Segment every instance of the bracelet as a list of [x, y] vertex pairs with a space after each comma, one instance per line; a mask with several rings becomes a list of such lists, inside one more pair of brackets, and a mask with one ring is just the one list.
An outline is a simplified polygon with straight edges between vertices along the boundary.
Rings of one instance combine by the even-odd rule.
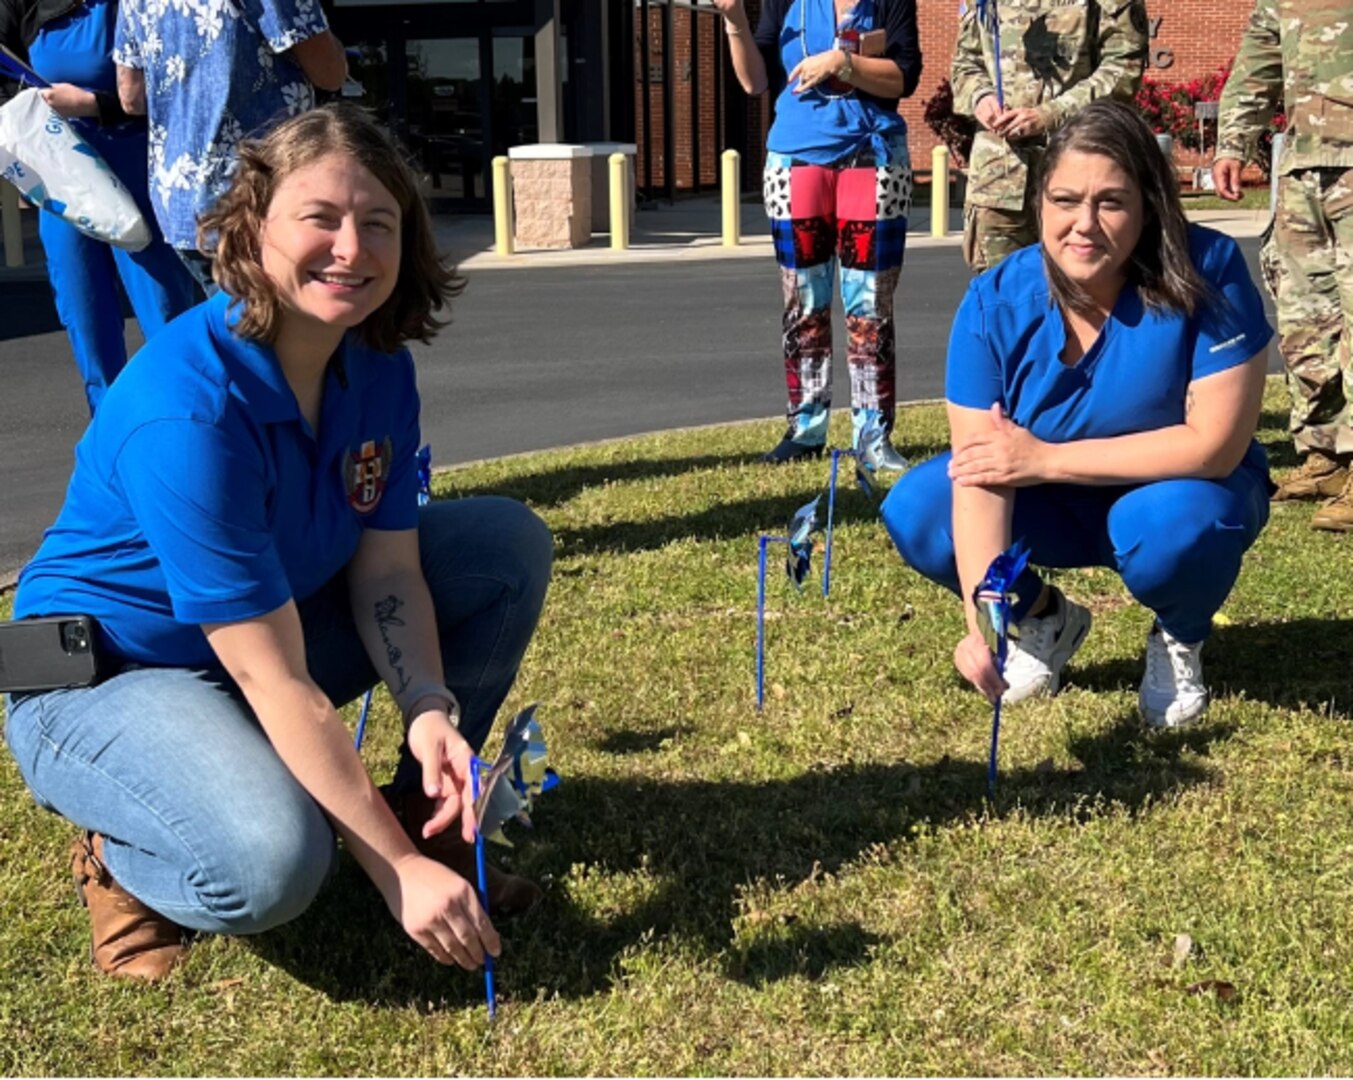
[[732, 23], [729, 19], [725, 18], [724, 22], [725, 32], [728, 37], [739, 37], [743, 35], [743, 30]]
[[852, 56], [850, 52], [843, 49], [842, 54], [844, 59], [842, 64], [836, 73], [836, 77], [843, 82], [851, 85], [854, 73], [854, 68]]
[[434, 698], [445, 703], [448, 715], [453, 725], [458, 727], [460, 716], [460, 708], [458, 700], [454, 694], [442, 684], [430, 682], [415, 685], [404, 692], [400, 697], [409, 704], [404, 705], [403, 701], [397, 702], [401, 708], [405, 729], [412, 723], [414, 709], [424, 701], [430, 698]]

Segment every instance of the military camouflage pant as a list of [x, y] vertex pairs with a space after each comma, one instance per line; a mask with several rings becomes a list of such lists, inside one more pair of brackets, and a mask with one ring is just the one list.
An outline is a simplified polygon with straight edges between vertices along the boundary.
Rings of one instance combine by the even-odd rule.
[[1036, 214], [1031, 197], [1020, 210], [1008, 210], [968, 205], [965, 209], [965, 224], [963, 242], [963, 255], [970, 269], [976, 274], [992, 268], [1009, 255], [1022, 248], [1037, 242], [1039, 238]]
[[1335, 167], [1302, 170], [1280, 178], [1273, 233], [1260, 254], [1264, 274], [1277, 306], [1280, 347], [1286, 365], [1292, 400], [1290, 429], [1299, 454], [1317, 450], [1340, 455], [1353, 455], [1353, 170]]

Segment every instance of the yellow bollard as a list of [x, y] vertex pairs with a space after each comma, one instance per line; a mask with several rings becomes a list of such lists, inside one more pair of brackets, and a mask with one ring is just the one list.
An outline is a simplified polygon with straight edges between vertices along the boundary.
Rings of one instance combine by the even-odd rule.
[[615, 250], [623, 250], [629, 248], [631, 194], [629, 188], [629, 172], [627, 154], [616, 152], [608, 157], [609, 179], [611, 248]]
[[0, 231], [3, 235], [6, 266], [12, 268], [21, 267], [24, 263], [19, 195], [17, 190], [8, 182], [0, 180]]
[[931, 197], [931, 236], [936, 237], [944, 237], [948, 234], [950, 185], [949, 168], [949, 153], [946, 146], [941, 145], [935, 147], [932, 152]]
[[722, 245], [734, 248], [740, 244], [740, 153], [734, 149], [728, 149], [722, 155]]
[[492, 161], [495, 247], [497, 254], [506, 256], [514, 254], [514, 234], [511, 175], [509, 158], [505, 156], [495, 156]]

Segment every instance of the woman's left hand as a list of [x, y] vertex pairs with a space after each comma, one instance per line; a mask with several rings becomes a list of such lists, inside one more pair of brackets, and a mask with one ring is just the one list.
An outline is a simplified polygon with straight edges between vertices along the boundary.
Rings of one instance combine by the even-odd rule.
[[978, 433], [963, 446], [954, 450], [948, 469], [949, 478], [956, 484], [991, 488], [1028, 486], [1044, 481], [1043, 460], [1048, 445], [1006, 417], [999, 403], [991, 408], [992, 429]]
[[473, 801], [473, 751], [452, 723], [445, 708], [429, 708], [418, 715], [409, 727], [407, 740], [410, 751], [422, 767], [424, 792], [435, 804], [435, 812], [423, 828], [424, 839], [442, 832], [460, 815], [462, 837], [468, 843], [474, 843], [476, 826]]
[[839, 49], [833, 49], [804, 58], [787, 75], [787, 83], [793, 84], [798, 80], [793, 90], [794, 94], [799, 94], [816, 86], [835, 76], [845, 64], [845, 54]]
[[42, 98], [52, 109], [65, 118], [93, 117], [98, 115], [97, 99], [93, 93], [69, 83], [57, 83], [41, 91]]

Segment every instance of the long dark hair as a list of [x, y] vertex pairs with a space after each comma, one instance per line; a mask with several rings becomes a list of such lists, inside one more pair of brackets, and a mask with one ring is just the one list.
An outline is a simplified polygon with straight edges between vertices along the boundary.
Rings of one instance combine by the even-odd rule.
[[276, 288], [261, 267], [259, 237], [273, 194], [285, 176], [332, 153], [345, 154], [361, 164], [391, 193], [400, 208], [402, 233], [401, 264], [393, 294], [356, 329], [364, 343], [382, 352], [392, 352], [410, 340], [428, 341], [446, 322], [435, 317], [463, 289], [464, 281], [436, 248], [431, 219], [414, 171], [388, 133], [366, 112], [348, 103], [332, 103], [288, 119], [260, 139], [244, 141], [239, 148], [239, 163], [227, 193], [198, 220], [199, 244], [215, 237], [214, 279], [241, 304], [243, 311], [234, 329], [244, 337], [271, 342], [279, 331], [282, 306]]
[[[1174, 311], [1190, 316], [1211, 303], [1212, 293], [1195, 268], [1190, 251], [1187, 221], [1178, 192], [1178, 182], [1172, 164], [1160, 148], [1152, 131], [1133, 107], [1113, 99], [1099, 99], [1082, 109], [1051, 137], [1040, 174], [1038, 208], [1040, 219], [1048, 182], [1063, 155], [1070, 151], [1101, 155], [1111, 160], [1130, 178], [1140, 192], [1143, 210], [1143, 231], [1125, 269], [1129, 281], [1134, 284], [1148, 309]], [[1065, 308], [1080, 312], [1093, 306], [1084, 289], [1068, 278], [1049, 256], [1045, 246], [1042, 259], [1053, 299]]]

